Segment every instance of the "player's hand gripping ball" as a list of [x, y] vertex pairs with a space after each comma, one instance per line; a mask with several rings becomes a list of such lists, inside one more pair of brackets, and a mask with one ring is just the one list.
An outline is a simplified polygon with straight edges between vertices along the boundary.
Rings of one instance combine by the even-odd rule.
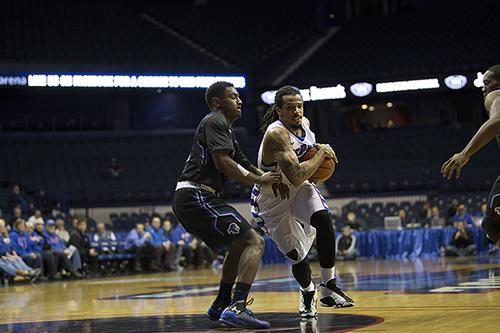
[[[329, 158], [325, 158], [319, 167], [313, 175], [309, 179], [309, 181], [314, 182], [324, 182], [328, 180], [333, 175], [335, 168], [335, 164], [334, 160]], [[312, 147], [304, 153], [299, 159], [300, 162], [306, 161], [312, 158], [318, 151], [317, 147]]]

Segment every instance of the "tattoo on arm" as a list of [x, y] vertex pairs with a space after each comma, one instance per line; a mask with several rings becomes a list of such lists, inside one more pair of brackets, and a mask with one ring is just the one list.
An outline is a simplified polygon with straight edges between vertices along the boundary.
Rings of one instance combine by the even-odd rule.
[[293, 151], [288, 133], [278, 130], [270, 133], [270, 137], [268, 139], [269, 147], [273, 153], [276, 160], [280, 168], [291, 183], [295, 185], [299, 185], [304, 181], [312, 176], [322, 162], [323, 158], [320, 156], [316, 157], [316, 156], [309, 160], [301, 163], [298, 159], [294, 151]]

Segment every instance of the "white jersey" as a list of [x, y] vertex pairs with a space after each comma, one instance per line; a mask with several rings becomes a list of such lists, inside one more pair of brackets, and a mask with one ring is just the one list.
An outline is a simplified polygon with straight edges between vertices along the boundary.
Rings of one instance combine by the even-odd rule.
[[[283, 173], [283, 182], [289, 186], [290, 192], [290, 199], [275, 198], [271, 186], [263, 186], [255, 185], [252, 191], [251, 202], [251, 209], [253, 217], [253, 224], [264, 229], [277, 244], [283, 254], [294, 263], [298, 263], [304, 259], [313, 244], [316, 233], [315, 228], [310, 225], [310, 218], [316, 212], [322, 210], [329, 210], [325, 200], [315, 185], [307, 180], [298, 186], [291, 184]], [[304, 137], [299, 137], [290, 131], [278, 120], [269, 125], [266, 133], [273, 128], [280, 127], [288, 131], [293, 149], [299, 158], [316, 143], [315, 135], [310, 129], [306, 121], [301, 121], [304, 132]], [[261, 143], [258, 156], [258, 167], [265, 171], [280, 171], [276, 161], [268, 165], [262, 164], [263, 143]]]
[[[308, 123], [303, 117], [302, 122], [302, 126], [304, 133], [304, 137], [300, 137], [288, 130], [282, 122], [278, 120], [270, 124], [265, 132], [264, 137], [271, 130], [278, 127], [286, 130], [289, 134], [291, 142], [292, 148], [299, 158], [309, 149], [316, 144], [316, 140], [314, 132], [311, 131], [308, 125]], [[258, 167], [265, 171], [280, 171], [276, 161], [275, 161], [269, 165], [264, 164], [262, 161], [264, 139], [261, 143], [258, 154]], [[287, 180], [284, 174], [282, 179]]]

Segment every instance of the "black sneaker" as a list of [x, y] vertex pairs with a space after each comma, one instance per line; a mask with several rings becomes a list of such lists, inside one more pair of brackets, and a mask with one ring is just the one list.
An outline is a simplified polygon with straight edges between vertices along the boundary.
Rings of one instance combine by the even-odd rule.
[[324, 284], [320, 284], [320, 302], [321, 306], [326, 307], [350, 307], [354, 305], [354, 301], [343, 292], [337, 285], [334, 278], [333, 283], [330, 283], [330, 287]]
[[299, 313], [302, 319], [303, 318], [307, 318], [316, 317], [317, 315], [317, 310], [316, 301], [317, 303], [316, 288], [315, 290], [307, 292], [308, 291], [300, 291]]
[[270, 326], [269, 322], [265, 321], [259, 320], [255, 317], [252, 311], [245, 307], [253, 303], [253, 298], [247, 302], [243, 301], [239, 301], [234, 303], [229, 306], [223, 311], [219, 320], [222, 324], [227, 326], [239, 328], [249, 328], [262, 329], [269, 328]]

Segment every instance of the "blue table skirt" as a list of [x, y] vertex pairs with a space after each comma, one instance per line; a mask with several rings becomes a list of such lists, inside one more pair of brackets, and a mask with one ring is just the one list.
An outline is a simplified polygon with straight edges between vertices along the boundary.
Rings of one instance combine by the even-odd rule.
[[[394, 230], [377, 230], [357, 232], [354, 233], [357, 239], [356, 245], [358, 256], [374, 258], [386, 258], [391, 259], [407, 257], [432, 257], [439, 256], [440, 252], [440, 245], [449, 245], [456, 229], [451, 228], [435, 229], [424, 228], [414, 229], [407, 229], [398, 231]], [[285, 256], [281, 253], [272, 239], [267, 236], [265, 238], [265, 251], [262, 259], [263, 263], [282, 263], [286, 262]], [[489, 248], [485, 242], [485, 235], [481, 228], [476, 227], [468, 229], [472, 232], [474, 241], [479, 252], [484, 254]]]

